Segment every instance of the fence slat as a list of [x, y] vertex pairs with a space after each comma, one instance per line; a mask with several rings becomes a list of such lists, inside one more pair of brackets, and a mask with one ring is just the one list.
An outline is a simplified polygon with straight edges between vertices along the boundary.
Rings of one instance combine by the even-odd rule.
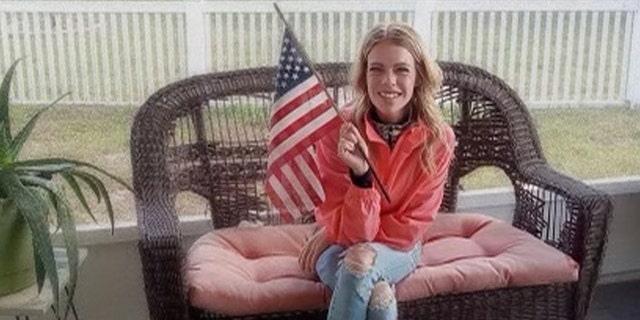
[[89, 71], [87, 61], [89, 58], [89, 53], [87, 49], [86, 33], [88, 29], [89, 24], [85, 25], [85, 13], [78, 13], [77, 16], [78, 27], [77, 31], [78, 35], [78, 53], [79, 57], [76, 61], [80, 66], [81, 73], [80, 78], [81, 83], [81, 87], [78, 87], [77, 89], [82, 101], [87, 101], [90, 99], [96, 99], [90, 94]]
[[255, 37], [256, 33], [255, 28], [255, 16], [256, 15], [253, 14], [249, 15], [249, 50], [249, 62], [251, 66], [256, 66], [256, 49], [258, 48], [257, 44], [258, 42], [256, 38]]
[[[47, 82], [47, 88], [49, 93], [47, 97], [47, 101], [57, 98], [58, 92], [56, 91], [59, 86], [57, 81], [56, 74], [56, 54], [53, 47], [53, 39], [54, 33], [52, 29], [53, 21], [51, 14], [44, 14], [44, 27], [45, 49], [47, 60], [46, 66]], [[3, 15], [0, 13], [0, 17]], [[1, 23], [0, 28], [2, 28]]]
[[238, 35], [237, 39], [238, 43], [238, 55], [237, 53], [238, 60], [235, 65], [232, 65], [232, 68], [236, 69], [241, 65], [247, 60], [245, 46], [246, 41], [245, 36], [245, 25], [244, 14], [241, 13], [236, 15], [237, 17], [237, 25]]
[[[111, 76], [100, 78], [103, 82], [103, 91], [106, 96], [113, 96], [112, 84], [113, 84], [112, 78], [113, 71], [111, 67], [111, 61], [109, 53], [110, 48], [109, 41], [109, 35], [110, 29], [107, 23], [106, 13], [101, 13], [97, 16], [99, 17], [100, 50], [100, 59], [102, 62], [103, 71], [102, 75], [107, 74]], [[151, 65], [151, 67], [153, 63], [152, 61], [148, 56], [147, 60], [147, 65]]]
[[498, 59], [497, 64], [498, 64], [497, 73], [500, 77], [506, 77], [505, 70], [505, 66], [507, 65], [507, 61], [505, 61], [505, 55], [507, 23], [507, 13], [501, 10], [499, 17], [500, 21], [499, 36], [498, 55]]
[[551, 41], [552, 33], [557, 36], [557, 29], [554, 34], [553, 30], [552, 22], [553, 18], [553, 12], [547, 11], [545, 14], [545, 25], [543, 30], [544, 34], [544, 51], [542, 63], [542, 72], [541, 89], [540, 94], [542, 99], [549, 100], [549, 75], [551, 71]]
[[315, 12], [316, 22], [316, 27], [320, 30], [315, 34], [316, 38], [316, 46], [314, 51], [316, 52], [315, 59], [311, 58], [313, 60], [318, 62], [323, 61], [324, 61], [324, 47], [322, 41], [324, 33], [324, 29], [323, 18], [324, 14], [321, 12], [317, 12], [316, 14]]
[[179, 63], [178, 65], [180, 68], [178, 73], [178, 77], [184, 77], [188, 74], [187, 63], [187, 52], [186, 21], [186, 14], [180, 14], [176, 16], [177, 22], [177, 30], [176, 39], [177, 43], [176, 46], [179, 59]]
[[[211, 57], [211, 59], [215, 59], [216, 63], [215, 70], [218, 71], [223, 70], [223, 61], [224, 63], [223, 54], [223, 27], [222, 22], [223, 18], [223, 14], [219, 13], [214, 13], [215, 28], [214, 26], [215, 34], [215, 52], [214, 50], [215, 57]], [[217, 57], [217, 59], [214, 58]]]
[[3, 71], [8, 69], [11, 63], [10, 54], [10, 48], [8, 43], [9, 39], [9, 34], [7, 21], [9, 18], [9, 13], [0, 12], [0, 42], [2, 45], [1, 50], [3, 58], [1, 62], [0, 68], [1, 67]]
[[133, 66], [131, 46], [130, 44], [131, 40], [131, 35], [129, 32], [129, 27], [130, 19], [131, 14], [122, 14], [120, 17], [120, 21], [122, 28], [122, 40], [123, 54], [125, 77], [125, 81], [123, 85], [127, 88], [127, 99], [124, 100], [131, 104], [136, 103], [136, 98], [134, 93], [133, 70]]
[[[334, 46], [334, 40], [330, 37], [326, 37], [322, 36], [323, 40], [325, 39], [329, 39], [328, 42], [327, 48], [328, 52], [327, 57], [327, 61], [334, 61], [338, 59], [335, 53]], [[336, 35], [335, 31], [334, 30], [334, 17], [335, 13], [331, 12], [333, 13], [328, 13], [328, 34], [331, 35]], [[338, 35], [339, 41], [341, 36], [339, 33]]]
[[609, 83], [607, 87], [607, 100], [613, 100], [619, 98], [616, 94], [616, 86], [618, 78], [618, 69], [621, 64], [621, 60], [619, 55], [620, 37], [621, 12], [617, 11], [619, 12], [615, 12], [614, 21], [614, 27], [612, 35], [612, 43], [611, 47], [613, 50], [611, 62], [612, 66], [610, 69]]
[[122, 70], [122, 63], [121, 56], [128, 53], [123, 52], [120, 46], [122, 39], [126, 36], [121, 33], [122, 26], [118, 23], [118, 13], [111, 13], [109, 16], [109, 22], [112, 31], [110, 35], [112, 45], [111, 52], [111, 56], [114, 73], [113, 80], [114, 78], [114, 90], [113, 96], [119, 104], [125, 101], [123, 93], [124, 89], [124, 82]]
[[266, 13], [260, 13], [260, 29], [259, 33], [260, 49], [260, 55], [261, 59], [260, 63], [263, 65], [267, 65], [272, 61], [268, 58], [267, 39], [268, 34], [267, 33], [267, 17]]
[[271, 59], [275, 65], [279, 56], [280, 48], [280, 43], [281, 39], [278, 36], [279, 32], [278, 23], [279, 23], [277, 14], [273, 13], [271, 13], [271, 25], [272, 35], [271, 39], [272, 47], [272, 59]]
[[55, 26], [56, 52], [57, 64], [57, 68], [54, 67], [55, 73], [59, 78], [60, 80], [58, 81], [59, 85], [58, 91], [56, 95], [69, 90], [68, 81], [66, 77], [67, 74], [65, 58], [66, 55], [64, 43], [64, 36], [62, 28], [63, 26], [62, 19], [64, 17], [60, 14], [55, 14], [54, 17]]
[[522, 34], [522, 44], [521, 57], [519, 60], [519, 66], [518, 71], [520, 75], [519, 84], [519, 93], [524, 99], [528, 98], [527, 92], [525, 91], [527, 83], [526, 80], [527, 73], [525, 69], [529, 62], [527, 59], [528, 53], [529, 32], [530, 26], [530, 12], [525, 12], [523, 17]]
[[602, 26], [602, 31], [600, 35], [601, 41], [600, 53], [598, 59], [600, 61], [598, 70], [596, 75], [598, 75], [596, 79], [597, 83], [597, 89], [595, 95], [596, 99], [604, 99], [604, 85], [607, 78], [605, 67], [606, 67], [605, 63], [610, 60], [607, 54], [610, 50], [608, 46], [610, 16], [610, 12], [605, 12], [604, 14]]
[[102, 50], [99, 39], [100, 35], [100, 30], [105, 28], [98, 20], [98, 14], [92, 13], [88, 14], [90, 28], [88, 36], [89, 48], [89, 66], [92, 74], [92, 78], [90, 82], [93, 89], [94, 99], [99, 100], [107, 100], [109, 96], [104, 92], [103, 81], [100, 75], [106, 74], [109, 70], [103, 70], [103, 66], [100, 53]]
[[458, 43], [462, 38], [462, 23], [461, 12], [454, 12], [454, 23], [453, 34], [454, 34], [452, 43], [453, 49], [453, 53], [450, 60], [455, 60], [460, 61], [461, 59], [460, 50], [462, 45]]
[[[150, 88], [155, 91], [160, 86], [167, 82], [165, 68], [165, 59], [161, 58], [167, 56], [163, 48], [164, 41], [162, 40], [168, 38], [164, 30], [162, 21], [165, 18], [159, 13], [154, 14], [154, 25], [155, 31], [153, 34], [154, 38], [153, 41], [155, 44], [155, 55], [154, 59], [156, 64], [155, 66], [156, 72], [155, 79], [156, 77], [155, 86]], [[208, 29], [206, 27], [205, 34], [210, 34]], [[209, 46], [205, 46], [205, 53], [206, 51]], [[209, 40], [209, 35], [205, 39]], [[206, 18], [210, 17], [207, 14]], [[211, 25], [208, 23], [204, 25]], [[117, 87], [117, 81], [116, 84]]]
[[530, 72], [531, 76], [529, 80], [529, 93], [527, 97], [532, 100], [536, 100], [538, 91], [539, 83], [538, 75], [539, 61], [540, 44], [541, 28], [541, 19], [542, 14], [539, 10], [535, 12], [534, 27], [533, 36], [534, 36], [532, 48], [532, 57], [530, 67], [531, 67]]
[[[176, 62], [177, 59], [175, 39], [176, 35], [175, 25], [176, 21], [176, 15], [172, 13], [165, 15], [165, 23], [167, 27], [167, 51], [166, 55], [168, 58], [166, 62], [167, 64], [167, 71], [168, 73], [166, 82], [169, 82], [177, 80]], [[209, 64], [208, 68], [214, 68], [213, 64]], [[211, 45], [207, 47], [211, 49]], [[210, 53], [207, 57], [211, 57]], [[206, 38], [211, 39], [211, 36]], [[211, 40], [208, 42], [212, 44]]]
[[72, 83], [70, 90], [72, 99], [81, 101], [81, 97], [79, 95], [79, 76], [77, 60], [78, 62], [77, 54], [76, 35], [77, 26], [74, 19], [78, 15], [74, 13], [66, 13], [67, 41], [67, 48], [70, 49], [68, 57], [69, 71]]
[[25, 89], [25, 98], [31, 101], [35, 101], [37, 94], [35, 89], [37, 89], [34, 70], [36, 69], [35, 64], [35, 58], [33, 55], [33, 43], [32, 39], [31, 34], [35, 32], [32, 28], [30, 22], [33, 17], [33, 13], [23, 13], [22, 17], [22, 21], [24, 53], [26, 69], [26, 78], [28, 86]]
[[453, 13], [451, 12], [445, 12], [444, 15], [443, 23], [445, 27], [443, 28], [442, 29], [442, 42], [440, 46], [441, 48], [441, 57], [446, 60], [450, 59], [450, 58], [449, 50], [451, 45], [450, 36], [449, 38], [450, 33], [448, 28], [451, 24], [450, 22], [450, 18]]
[[339, 30], [343, 31], [338, 33], [339, 35], [338, 46], [338, 60], [341, 61], [347, 61], [351, 59], [347, 58], [347, 54], [345, 51], [345, 45], [344, 45], [347, 41], [346, 32], [344, 32], [347, 28], [345, 21], [345, 12], [340, 12], [339, 15], [338, 30]]
[[351, 12], [350, 14], [351, 20], [350, 29], [351, 27], [350, 38], [350, 42], [349, 55], [350, 57], [354, 57], [356, 53], [356, 42], [360, 41], [356, 39], [357, 22], [356, 21], [357, 15], [355, 12]]
[[140, 14], [136, 13], [132, 15], [132, 19], [133, 39], [135, 59], [135, 67], [134, 82], [137, 86], [136, 87], [137, 90], [135, 94], [136, 99], [144, 96], [143, 70], [142, 69], [143, 62], [142, 55], [142, 40], [140, 31], [142, 27], [140, 23]]
[[[565, 12], [559, 12], [557, 16], [557, 21], [555, 39], [555, 47], [554, 54], [555, 58], [553, 68], [553, 76], [551, 85], [552, 89], [551, 100], [559, 100], [559, 90], [561, 86], [560, 78], [561, 60], [563, 55], [568, 55], [571, 49], [570, 45], [565, 48], [570, 50], [563, 50], [564, 24], [565, 16], [566, 16]], [[566, 77], [569, 77], [569, 74], [564, 73], [565, 81], [567, 81]], [[568, 38], [572, 38], [571, 33]]]
[[574, 46], [574, 36], [576, 17], [576, 12], [574, 11], [570, 13], [569, 22], [568, 43], [566, 47], [567, 51], [564, 63], [564, 76], [565, 76], [563, 92], [562, 96], [562, 100], [570, 100], [570, 83], [578, 82], [577, 78], [574, 78], [574, 72], [572, 72], [572, 65], [575, 57], [574, 53], [576, 49]]
[[484, 44], [485, 34], [484, 30], [485, 18], [485, 12], [479, 12], [477, 16], [477, 27], [475, 55], [476, 63], [480, 65], [484, 65]]
[[34, 13], [33, 16], [34, 51], [36, 62], [36, 67], [35, 65], [36, 72], [37, 90], [33, 89], [35, 95], [34, 100], [42, 102], [51, 100], [48, 93], [46, 79], [47, 72], [45, 62], [44, 64], [45, 37], [43, 24], [44, 16], [42, 13]]
[[579, 16], [580, 22], [578, 33], [578, 45], [577, 49], [578, 55], [576, 67], [576, 76], [574, 80], [575, 84], [573, 95], [573, 101], [580, 100], [581, 96], [581, 92], [583, 87], [583, 80], [582, 73], [584, 66], [584, 54], [586, 31], [586, 23], [588, 12], [581, 12]]
[[152, 13], [142, 13], [143, 23], [142, 29], [143, 37], [143, 48], [145, 59], [143, 64], [145, 68], [144, 79], [145, 86], [143, 91], [143, 95], [147, 95], [150, 94], [150, 90], [155, 87], [155, 82], [156, 78], [155, 71], [153, 67], [154, 51], [153, 47], [153, 43], [151, 35], [152, 31]]
[[587, 97], [593, 97], [594, 87], [593, 85], [594, 75], [596, 71], [595, 68], [595, 59], [597, 50], [597, 46], [596, 42], [597, 38], [597, 32], [600, 19], [599, 12], [591, 12], [590, 31], [590, 40], [588, 48], [588, 63], [586, 71], [587, 73], [586, 90], [584, 94], [581, 98], [582, 101]]
[[488, 24], [489, 22], [488, 35], [488, 43], [486, 51], [486, 60], [485, 65], [490, 72], [495, 72], [495, 66], [496, 62], [494, 58], [496, 33], [495, 32], [495, 12], [489, 12]]
[[630, 61], [631, 41], [632, 35], [633, 19], [634, 13], [627, 13], [625, 19], [625, 29], [623, 33], [624, 34], [623, 53], [622, 65], [621, 69], [621, 74], [625, 74], [624, 80], [622, 80], [620, 85], [619, 90], [618, 96], [623, 97], [627, 97], [627, 84], [629, 68]]
[[431, 29], [432, 30], [431, 41], [432, 41], [431, 46], [433, 53], [434, 58], [441, 58], [442, 56], [439, 52], [441, 46], [438, 41], [440, 33], [441, 33], [439, 25], [439, 16], [440, 16], [439, 12], [434, 12], [433, 14], [432, 12]]
[[466, 12], [465, 15], [466, 16], [465, 23], [465, 28], [466, 30], [464, 34], [464, 61], [469, 63], [472, 62], [471, 52], [472, 42], [472, 28], [474, 13], [472, 12]]
[[[509, 69], [508, 73], [509, 75], [508, 79], [514, 84], [516, 84], [516, 61], [517, 44], [516, 40], [518, 39], [519, 13], [515, 12], [510, 14], [511, 20], [510, 45]], [[524, 61], [520, 62], [524, 64]]]
[[[15, 71], [12, 89], [17, 100], [26, 100], [26, 71], [27, 67], [25, 61], [21, 61], [22, 66]], [[13, 48], [12, 61], [25, 56], [21, 50], [20, 35], [17, 22], [21, 20], [18, 17], [20, 13], [15, 13], [11, 13], [9, 21], [11, 29], [10, 34], [13, 40], [11, 48]]]

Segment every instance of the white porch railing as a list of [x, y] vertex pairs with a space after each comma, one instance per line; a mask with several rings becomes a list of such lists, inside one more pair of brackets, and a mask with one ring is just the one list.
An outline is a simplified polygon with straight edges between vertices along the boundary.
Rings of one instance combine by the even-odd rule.
[[[532, 106], [574, 106], [640, 104], [640, 62], [634, 58], [640, 56], [640, 29], [637, 16], [640, 0], [598, 1], [569, 0], [551, 1], [521, 1], [505, 0], [449, 1], [423, 1], [283, 1], [279, 4], [314, 61], [350, 61], [355, 54], [358, 42], [366, 30], [380, 21], [398, 20], [413, 24], [425, 39], [435, 57], [440, 59], [461, 61], [479, 65], [505, 79]], [[14, 81], [13, 99], [20, 104], [41, 104], [49, 102], [64, 92], [71, 91], [67, 103], [93, 105], [137, 105], [161, 86], [192, 74], [254, 66], [275, 65], [281, 40], [282, 26], [270, 1], [81, 1], [4, 1], [0, 2], [0, 70], [5, 70], [15, 58], [25, 58]]]

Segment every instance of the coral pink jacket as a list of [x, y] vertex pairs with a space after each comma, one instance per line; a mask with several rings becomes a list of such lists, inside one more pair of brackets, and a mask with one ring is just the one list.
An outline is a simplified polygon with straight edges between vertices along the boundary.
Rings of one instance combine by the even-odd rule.
[[404, 129], [392, 151], [375, 130], [368, 116], [365, 125], [365, 133], [369, 141], [369, 153], [374, 167], [391, 198], [391, 204], [384, 199], [377, 183], [371, 188], [361, 188], [352, 184], [347, 167], [338, 156], [337, 147], [339, 136], [339, 127], [317, 143], [318, 161], [322, 184], [325, 188], [326, 199], [317, 209], [315, 215], [320, 226], [324, 226], [328, 242], [348, 246], [363, 242], [379, 242], [400, 250], [407, 250], [414, 246], [423, 236], [426, 229], [435, 218], [443, 197], [444, 185], [452, 155], [455, 142], [454, 134], [450, 127], [446, 128], [447, 145], [441, 144], [435, 149], [435, 171], [429, 175], [422, 167], [421, 155], [424, 141], [431, 132], [424, 122], [415, 123]]

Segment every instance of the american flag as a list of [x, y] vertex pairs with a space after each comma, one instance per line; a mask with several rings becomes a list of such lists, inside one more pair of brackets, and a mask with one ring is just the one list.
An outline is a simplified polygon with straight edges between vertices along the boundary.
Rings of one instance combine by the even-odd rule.
[[273, 204], [280, 212], [281, 218], [286, 221], [297, 220], [312, 212], [326, 197], [320, 179], [313, 144], [321, 137], [340, 124], [339, 118], [330, 104], [330, 98], [326, 95], [323, 84], [314, 74], [299, 45], [289, 28], [285, 29], [276, 78], [276, 92], [271, 113], [268, 165], [266, 180], [266, 191]]

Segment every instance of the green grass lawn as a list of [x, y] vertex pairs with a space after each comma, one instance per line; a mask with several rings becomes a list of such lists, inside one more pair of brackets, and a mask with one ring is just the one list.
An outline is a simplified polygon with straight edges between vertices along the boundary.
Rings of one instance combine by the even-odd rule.
[[[538, 127], [545, 155], [554, 168], [580, 179], [592, 179], [636, 175], [640, 174], [640, 108], [590, 108], [586, 109], [536, 109], [531, 112]], [[128, 107], [74, 107], [56, 106], [42, 117], [22, 155], [22, 159], [50, 156], [60, 156], [92, 162], [131, 182], [131, 166], [129, 154], [129, 132], [136, 108]], [[107, 186], [111, 192], [118, 221], [135, 219], [132, 193], [107, 180]], [[499, 172], [490, 168], [476, 171], [463, 181], [465, 189], [507, 186], [509, 181]], [[35, 112], [36, 108], [16, 106], [10, 110], [15, 129], [21, 127], [26, 121], [27, 117]], [[99, 206], [96, 210], [100, 222], [106, 222], [106, 210]], [[89, 222], [90, 218], [78, 209], [77, 222]]]

